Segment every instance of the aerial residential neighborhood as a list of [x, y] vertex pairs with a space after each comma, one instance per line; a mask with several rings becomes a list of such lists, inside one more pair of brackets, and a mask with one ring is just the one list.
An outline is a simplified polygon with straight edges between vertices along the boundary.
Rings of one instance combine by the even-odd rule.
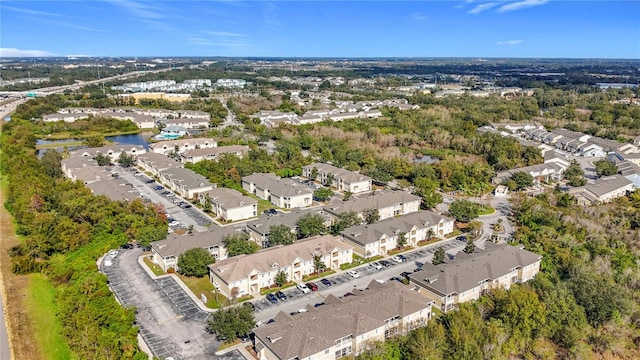
[[[638, 23], [633, 2], [560, 2], [511, 0], [503, 2], [342, 2], [309, 4], [305, 2], [162, 2], [118, 1], [73, 4], [63, 16], [57, 1], [2, 4], [0, 63], [0, 188], [2, 236], [0, 258], [0, 359], [68, 359], [201, 360], [630, 359], [639, 358], [640, 190], [640, 56], [635, 48]], [[541, 8], [563, 19], [539, 25]], [[381, 44], [392, 57], [378, 58]], [[445, 41], [453, 47], [435, 57]], [[441, 27], [442, 18], [456, 25]]]

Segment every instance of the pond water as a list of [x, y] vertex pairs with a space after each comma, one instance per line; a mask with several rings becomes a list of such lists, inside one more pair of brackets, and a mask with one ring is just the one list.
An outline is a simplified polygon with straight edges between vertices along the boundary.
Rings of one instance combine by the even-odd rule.
[[[126, 145], [135, 145], [142, 146], [146, 149], [148, 149], [149, 144], [146, 140], [154, 134], [151, 132], [142, 132], [144, 133], [129, 134], [125, 135], [109, 136], [105, 137], [106, 140], [115, 144]], [[63, 151], [65, 147], [70, 151], [78, 150], [86, 146], [65, 146], [62, 144], [81, 141], [80, 139], [68, 139], [46, 140], [39, 139], [36, 143], [37, 145], [54, 144], [61, 144], [61, 146], [54, 148], [59, 151]], [[47, 149], [40, 149], [36, 151], [36, 156], [41, 157]]]

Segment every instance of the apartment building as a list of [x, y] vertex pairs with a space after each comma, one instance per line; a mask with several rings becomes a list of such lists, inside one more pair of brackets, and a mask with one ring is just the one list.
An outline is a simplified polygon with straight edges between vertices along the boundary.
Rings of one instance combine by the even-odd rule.
[[217, 215], [222, 222], [231, 221], [237, 221], [251, 218], [257, 216], [257, 206], [258, 202], [254, 199], [246, 196], [234, 189], [220, 188], [213, 188], [213, 189], [198, 193], [197, 196], [199, 203], [204, 207], [209, 200], [211, 207], [211, 211]]
[[370, 191], [372, 187], [372, 180], [370, 177], [363, 175], [344, 169], [339, 168], [325, 163], [314, 163], [302, 167], [302, 174], [304, 177], [318, 181], [325, 185], [329, 185], [340, 191], [347, 191], [355, 194]]
[[314, 256], [318, 255], [327, 269], [338, 269], [340, 265], [352, 262], [352, 247], [343, 242], [339, 237], [330, 235], [322, 235], [295, 242], [286, 246], [279, 245], [265, 249], [253, 254], [235, 256], [209, 265], [210, 273], [210, 282], [219, 287], [219, 291], [227, 295], [234, 294], [238, 296], [249, 295], [258, 295], [261, 289], [270, 287], [274, 285], [276, 275], [281, 271], [287, 274], [288, 281], [302, 281], [303, 276], [315, 272], [314, 261]]
[[420, 292], [435, 302], [435, 306], [446, 312], [457, 308], [458, 304], [479, 299], [480, 296], [493, 289], [503, 288], [507, 289], [513, 284], [525, 282], [533, 279], [539, 271], [542, 256], [526, 250], [520, 247], [503, 244], [499, 245], [487, 241], [485, 250], [477, 249], [475, 253], [467, 254], [459, 251], [455, 260], [449, 260], [445, 263], [437, 265], [425, 264], [422, 270], [409, 275], [410, 282], [420, 287]]
[[313, 201], [313, 195], [314, 189], [293, 180], [285, 178], [281, 178], [271, 173], [256, 173], [242, 178], [242, 188], [246, 191], [270, 202], [275, 206], [286, 209], [306, 207], [311, 205]]
[[200, 148], [186, 151], [180, 154], [181, 162], [186, 163], [196, 163], [200, 161], [207, 160], [217, 160], [221, 155], [226, 154], [230, 154], [235, 155], [241, 158], [249, 152], [250, 148], [245, 145], [231, 145], [227, 146], [223, 146], [210, 148]]
[[335, 217], [337, 217], [341, 214], [350, 212], [354, 212], [362, 218], [364, 210], [377, 209], [381, 220], [400, 215], [405, 215], [419, 210], [421, 199], [420, 197], [404, 191], [376, 191], [369, 194], [363, 194], [358, 197], [352, 196], [348, 201], [337, 200], [324, 207], [324, 210]]
[[255, 349], [260, 359], [269, 360], [289, 360], [293, 359], [332, 360], [348, 356], [357, 356], [365, 350], [370, 343], [384, 340], [395, 335], [404, 334], [411, 330], [426, 324], [431, 319], [431, 309], [433, 302], [418, 293], [395, 281], [382, 284], [377, 281], [372, 281], [365, 290], [355, 292], [355, 296], [340, 298], [330, 295], [324, 299], [324, 305], [318, 307], [306, 306], [308, 311], [293, 315], [280, 312], [275, 318], [275, 322], [255, 329]]
[[600, 178], [595, 182], [582, 187], [576, 188], [571, 190], [569, 193], [574, 195], [579, 205], [592, 205], [600, 203], [608, 203], [619, 197], [625, 196], [635, 188], [633, 182], [623, 175], [618, 174], [613, 176]]
[[246, 230], [249, 235], [251, 240], [266, 248], [270, 246], [269, 241], [269, 236], [271, 231], [271, 227], [278, 225], [284, 225], [291, 229], [292, 234], [297, 232], [297, 223], [300, 218], [309, 214], [321, 216], [324, 220], [324, 224], [328, 227], [331, 225], [332, 219], [324, 210], [315, 208], [316, 209], [294, 209], [289, 213], [279, 212], [275, 215], [268, 215], [264, 214], [260, 215], [258, 219], [250, 222], [246, 224]]
[[212, 148], [217, 147], [217, 142], [212, 138], [192, 138], [190, 139], [186, 139], [163, 141], [157, 142], [149, 145], [150, 151], [156, 153], [164, 155], [173, 152], [180, 154], [187, 151], [198, 149], [208, 148]]

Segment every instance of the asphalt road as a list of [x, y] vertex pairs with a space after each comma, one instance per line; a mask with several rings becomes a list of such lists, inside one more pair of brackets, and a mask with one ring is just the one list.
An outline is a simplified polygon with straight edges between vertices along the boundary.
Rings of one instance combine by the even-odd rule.
[[2, 296], [0, 296], [0, 359], [11, 359], [11, 355], [9, 345], [8, 339], [8, 335], [6, 329], [6, 324], [4, 314], [4, 306], [2, 302]]
[[350, 291], [356, 295], [360, 289], [364, 289], [373, 281], [397, 281], [390, 278], [399, 277], [402, 272], [412, 272], [417, 268], [432, 260], [433, 252], [439, 247], [443, 247], [448, 254], [454, 255], [465, 247], [465, 243], [457, 240], [447, 240], [423, 247], [404, 254], [407, 258], [407, 262], [397, 263], [387, 259], [392, 265], [378, 270], [366, 264], [355, 268], [361, 276], [354, 278], [345, 272], [326, 278], [333, 282], [331, 286], [324, 285], [319, 279], [313, 282], [318, 286], [318, 290], [305, 294], [295, 287], [282, 291], [288, 296], [286, 300], [273, 304], [265, 298], [253, 302], [255, 309], [256, 320], [266, 323], [280, 312], [291, 313], [309, 305], [313, 306], [322, 303], [329, 293], [339, 298]]

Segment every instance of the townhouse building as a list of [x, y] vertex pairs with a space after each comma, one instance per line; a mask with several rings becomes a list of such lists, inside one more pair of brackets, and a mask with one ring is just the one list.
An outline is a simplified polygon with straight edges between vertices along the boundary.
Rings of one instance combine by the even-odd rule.
[[635, 189], [634, 183], [626, 177], [619, 174], [608, 177], [602, 177], [595, 182], [582, 187], [572, 189], [568, 192], [574, 195], [579, 205], [594, 205], [600, 203], [608, 203], [619, 197], [626, 196], [627, 194]]
[[111, 161], [115, 163], [118, 159], [122, 153], [135, 157], [146, 154], [146, 150], [143, 146], [131, 145], [110, 145], [112, 146], [107, 146], [91, 148], [87, 148], [79, 150], [74, 152], [74, 156], [90, 157], [94, 158], [97, 154], [101, 154], [109, 157]]
[[377, 209], [379, 213], [379, 220], [383, 220], [389, 218], [400, 215], [405, 215], [419, 210], [421, 199], [420, 197], [404, 191], [383, 191], [376, 191], [372, 193], [359, 196], [352, 196], [348, 201], [335, 200], [328, 205], [323, 209], [332, 216], [337, 217], [341, 214], [350, 212], [354, 212], [362, 218], [364, 211], [372, 209]]
[[390, 218], [373, 223], [353, 226], [343, 230], [341, 234], [346, 242], [353, 247], [355, 253], [366, 258], [380, 255], [386, 256], [389, 251], [398, 247], [400, 239], [403, 238], [406, 246], [416, 246], [419, 241], [434, 237], [444, 238], [447, 234], [451, 234], [454, 229], [454, 219], [443, 216], [431, 211], [419, 211], [394, 218]]
[[352, 262], [352, 247], [343, 242], [339, 237], [330, 235], [320, 235], [285, 246], [280, 245], [261, 250], [254, 254], [234, 256], [209, 265], [210, 281], [219, 288], [220, 292], [228, 296], [234, 294], [238, 296], [249, 295], [258, 295], [261, 289], [270, 287], [274, 285], [276, 275], [281, 271], [286, 274], [288, 280], [297, 282], [302, 281], [303, 276], [315, 272], [314, 256], [318, 256], [327, 269], [338, 269], [340, 265]]
[[254, 199], [246, 196], [234, 189], [220, 188], [214, 188], [209, 190], [197, 193], [197, 199], [201, 206], [206, 207], [208, 201], [212, 212], [216, 214], [222, 222], [231, 221], [236, 221], [248, 219], [257, 216], [257, 206], [258, 202]]
[[217, 142], [212, 138], [192, 138], [188, 139], [184, 139], [164, 141], [160, 141], [149, 145], [149, 150], [152, 152], [164, 155], [174, 152], [178, 154], [191, 150], [217, 147]]
[[166, 239], [151, 243], [151, 260], [162, 268], [165, 272], [172, 268], [177, 271], [178, 269], [178, 257], [188, 250], [196, 248], [204, 248], [218, 261], [226, 258], [227, 256], [223, 241], [225, 237], [237, 233], [239, 229], [231, 227], [217, 228], [202, 232], [192, 232], [191, 234], [179, 235], [172, 233], [168, 234]]
[[307, 178], [318, 181], [324, 185], [329, 185], [340, 191], [347, 191], [355, 194], [370, 191], [372, 187], [372, 180], [370, 177], [324, 163], [314, 163], [302, 167], [302, 175]]
[[313, 189], [307, 186], [293, 180], [285, 178], [281, 178], [271, 173], [256, 173], [242, 178], [242, 188], [246, 191], [270, 202], [275, 206], [288, 209], [310, 206], [313, 200]]
[[328, 228], [332, 222], [332, 217], [327, 214], [323, 209], [294, 209], [289, 213], [279, 212], [275, 215], [269, 215], [263, 214], [259, 216], [259, 218], [246, 224], [246, 228], [245, 231], [249, 234], [249, 238], [263, 247], [266, 248], [270, 246], [269, 239], [271, 227], [278, 225], [285, 225], [290, 229], [293, 234], [297, 233], [297, 223], [300, 218], [309, 214], [321, 216], [324, 220], [324, 225]]
[[528, 281], [534, 278], [539, 271], [542, 256], [526, 250], [521, 247], [504, 244], [495, 244], [491, 242], [486, 242], [484, 250], [478, 249], [474, 253], [468, 254], [461, 252], [457, 254], [456, 259], [437, 265], [425, 264], [422, 270], [409, 275], [410, 282], [418, 286], [421, 293], [435, 302], [435, 306], [444, 312], [456, 309], [460, 303], [476, 300], [488, 291], [501, 288], [509, 289], [511, 285]]
[[184, 166], [181, 163], [173, 159], [158, 153], [151, 152], [143, 154], [137, 157], [136, 165], [141, 168], [146, 172], [150, 173], [155, 177], [160, 177], [161, 173], [169, 169], [176, 168], [180, 168]]
[[178, 126], [182, 127], [186, 129], [205, 129], [209, 127], [210, 120], [206, 118], [178, 118], [176, 119], [171, 119], [166, 121], [165, 124], [167, 127], [174, 126]]
[[425, 325], [431, 318], [432, 302], [416, 292], [397, 282], [380, 283], [373, 280], [367, 288], [350, 297], [338, 298], [330, 294], [324, 300], [324, 305], [317, 307], [307, 306], [307, 311], [293, 316], [282, 312], [274, 317], [275, 322], [255, 329], [254, 347], [260, 360], [288, 360], [293, 359], [332, 360], [349, 356], [356, 356], [364, 352], [371, 343], [402, 334]]
[[230, 145], [228, 146], [224, 146], [208, 148], [201, 148], [185, 151], [180, 154], [180, 158], [182, 163], [196, 163], [205, 160], [217, 160], [222, 154], [230, 154], [235, 155], [241, 158], [250, 151], [249, 146], [243, 145]]
[[190, 199], [194, 198], [197, 195], [195, 194], [211, 190], [217, 186], [209, 182], [207, 178], [188, 169], [180, 167], [171, 167], [171, 168], [158, 172], [160, 173], [159, 180], [168, 188], [177, 194], [185, 198]]

